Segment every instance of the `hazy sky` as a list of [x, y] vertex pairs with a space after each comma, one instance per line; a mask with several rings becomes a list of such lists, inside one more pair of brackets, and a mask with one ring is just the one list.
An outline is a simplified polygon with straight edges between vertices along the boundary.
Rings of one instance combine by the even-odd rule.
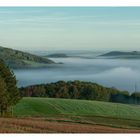
[[124, 49], [135, 50], [140, 50], [140, 7], [121, 8], [95, 7], [74, 7], [76, 8], [68, 7], [43, 7], [45, 8], [38, 7], [34, 8], [28, 7], [16, 8], [0, 7], [0, 45], [2, 46], [19, 49], [40, 50], [38, 49], [44, 50], [67, 49], [82, 49], [103, 50], [107, 49], [116, 50]]

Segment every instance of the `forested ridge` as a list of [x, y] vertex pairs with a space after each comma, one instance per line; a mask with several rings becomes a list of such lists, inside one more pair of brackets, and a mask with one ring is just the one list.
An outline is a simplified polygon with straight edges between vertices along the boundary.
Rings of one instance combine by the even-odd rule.
[[32, 63], [36, 63], [39, 64], [37, 63], [41, 64], [39, 63], [46, 64], [50, 64], [55, 63], [52, 60], [39, 56], [25, 52], [20, 51], [8, 48], [2, 47], [0, 45], [0, 59], [2, 59], [6, 65], [10, 67], [11, 68], [17, 69], [18, 68], [30, 68], [32, 67]]
[[63, 81], [59, 81], [55, 83], [44, 84], [36, 85], [25, 87], [20, 88], [20, 92], [21, 96], [26, 97], [42, 97], [59, 98], [74, 99], [93, 100], [111, 102], [116, 102], [132, 104], [140, 104], [140, 93], [134, 93], [130, 95], [128, 91], [121, 91], [115, 88], [110, 88], [104, 87], [98, 84], [90, 82], [86, 82], [80, 81], [76, 80], [78, 81], [69, 81], [67, 82]]

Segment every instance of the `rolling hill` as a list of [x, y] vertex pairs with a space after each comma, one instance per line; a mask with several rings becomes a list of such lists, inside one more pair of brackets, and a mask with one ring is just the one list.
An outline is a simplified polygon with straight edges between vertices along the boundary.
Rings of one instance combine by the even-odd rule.
[[89, 116], [97, 116], [110, 117], [128, 119], [133, 119], [140, 120], [140, 106], [138, 105], [131, 105], [115, 103], [112, 103], [97, 101], [78, 100], [72, 99], [62, 99], [50, 98], [46, 98], [24, 97], [14, 108], [14, 114], [17, 116], [40, 116], [42, 117], [50, 115], [70, 115]]
[[5, 63], [7, 65], [12, 68], [29, 68], [38, 67], [45, 66], [47, 64], [53, 64], [54, 62], [52, 60], [42, 57], [28, 53], [12, 49], [8, 48], [5, 48], [0, 46], [0, 59], [2, 59]]

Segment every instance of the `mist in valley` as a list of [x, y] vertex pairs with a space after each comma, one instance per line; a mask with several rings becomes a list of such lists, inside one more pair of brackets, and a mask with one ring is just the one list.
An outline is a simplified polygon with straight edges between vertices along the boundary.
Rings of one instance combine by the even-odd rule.
[[34, 69], [24, 69], [14, 70], [14, 72], [18, 81], [18, 87], [31, 85], [45, 83], [56, 82], [60, 80], [66, 80], [64, 81], [75, 80], [88, 81], [95, 82], [104, 86], [117, 88], [121, 90], [127, 90], [130, 92], [134, 92], [135, 83], [138, 91], [140, 88], [140, 65], [139, 67], [140, 60], [138, 59], [110, 59], [98, 58], [99, 53], [94, 53], [89, 51], [84, 53], [85, 52], [74, 53], [66, 54], [71, 56], [72, 57], [64, 58], [49, 58], [57, 63], [61, 62], [63, 64], [51, 64], [47, 66], [49, 67]]

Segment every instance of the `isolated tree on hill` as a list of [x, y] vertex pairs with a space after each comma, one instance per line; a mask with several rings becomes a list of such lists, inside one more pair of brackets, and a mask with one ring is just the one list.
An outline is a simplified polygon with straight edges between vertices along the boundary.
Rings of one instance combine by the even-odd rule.
[[[10, 69], [6, 66], [5, 66], [3, 61], [1, 59], [0, 62], [0, 76], [2, 80], [3, 78], [3, 83], [1, 79], [1, 87], [3, 84], [3, 88], [6, 89], [2, 91], [2, 89], [0, 89], [1, 94], [2, 94], [6, 95], [2, 98], [6, 98], [4, 99], [7, 100], [6, 109], [2, 110], [5, 112], [7, 112], [11, 106], [15, 105], [19, 100], [20, 99], [20, 95], [18, 89], [16, 85], [17, 83], [15, 76], [11, 70], [10, 72]], [[2, 99], [1, 104], [5, 102]], [[6, 94], [4, 93], [1, 92], [6, 92]]]

